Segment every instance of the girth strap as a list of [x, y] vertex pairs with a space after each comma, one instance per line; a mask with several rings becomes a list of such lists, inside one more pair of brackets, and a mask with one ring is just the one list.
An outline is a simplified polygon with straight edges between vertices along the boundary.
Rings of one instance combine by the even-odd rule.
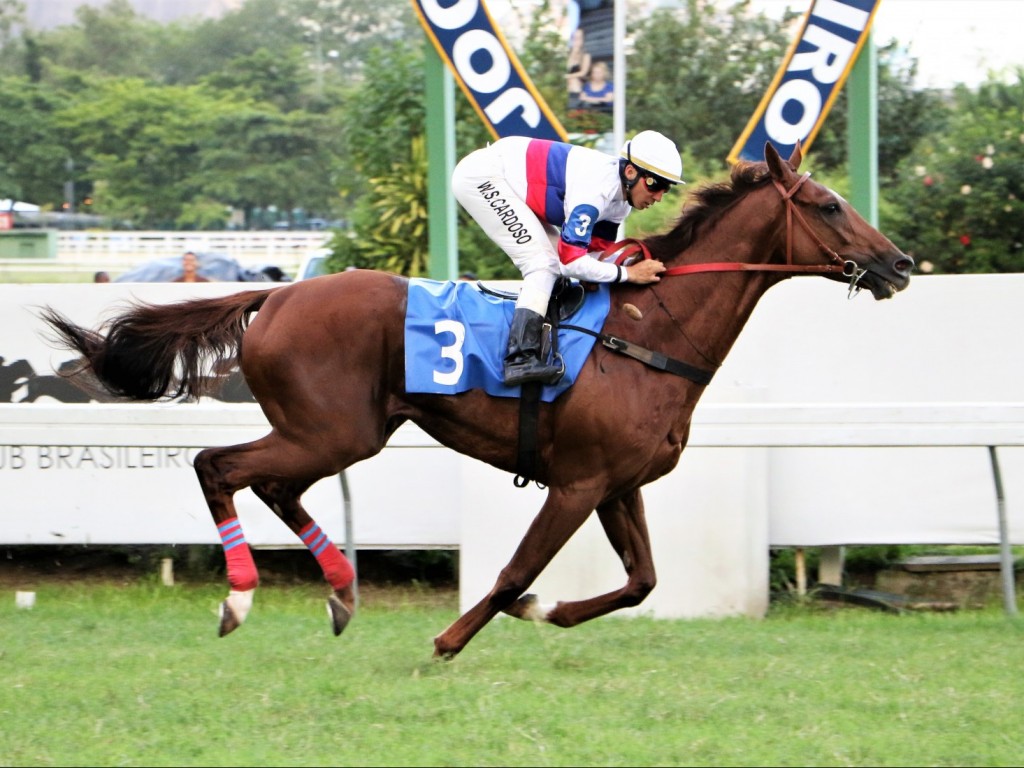
[[691, 365], [616, 337], [593, 331], [589, 329], [573, 325], [563, 324], [562, 328], [581, 332], [593, 336], [598, 339], [607, 347], [615, 351], [633, 358], [653, 368], [667, 372], [690, 380], [703, 386], [709, 385], [715, 373]]
[[513, 481], [516, 488], [523, 488], [535, 479], [538, 456], [537, 443], [537, 430], [541, 389], [543, 385], [539, 382], [531, 382], [522, 385], [519, 406], [517, 461], [517, 473]]

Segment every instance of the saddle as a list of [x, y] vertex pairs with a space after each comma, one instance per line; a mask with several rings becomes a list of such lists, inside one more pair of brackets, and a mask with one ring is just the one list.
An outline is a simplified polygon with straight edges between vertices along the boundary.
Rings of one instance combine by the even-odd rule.
[[[586, 290], [582, 284], [561, 276], [556, 279], [550, 299], [546, 316], [550, 322], [554, 319], [557, 323], [565, 320], [579, 310], [585, 299]], [[518, 294], [489, 287], [482, 282], [478, 280], [476, 285], [483, 293], [513, 302], [518, 299]]]

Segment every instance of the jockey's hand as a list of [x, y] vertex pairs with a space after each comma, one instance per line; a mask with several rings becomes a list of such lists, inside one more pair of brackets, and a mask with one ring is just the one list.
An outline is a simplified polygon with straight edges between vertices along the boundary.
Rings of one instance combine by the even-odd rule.
[[660, 260], [652, 259], [643, 259], [625, 268], [627, 273], [628, 278], [627, 282], [635, 284], [646, 284], [660, 282], [659, 274], [665, 270], [665, 266]]

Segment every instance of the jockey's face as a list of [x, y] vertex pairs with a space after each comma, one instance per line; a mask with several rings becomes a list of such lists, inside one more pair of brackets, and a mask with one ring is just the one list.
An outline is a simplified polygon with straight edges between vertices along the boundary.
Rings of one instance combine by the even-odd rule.
[[643, 210], [661, 201], [667, 189], [664, 185], [663, 180], [653, 176], [646, 176], [634, 166], [626, 165], [625, 172], [627, 179], [631, 180], [638, 177], [637, 182], [626, 192], [627, 199], [631, 206], [638, 210]]

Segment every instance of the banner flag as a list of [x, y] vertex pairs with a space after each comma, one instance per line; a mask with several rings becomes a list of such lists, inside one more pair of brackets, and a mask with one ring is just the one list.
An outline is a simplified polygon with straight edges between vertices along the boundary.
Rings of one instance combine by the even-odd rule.
[[567, 134], [532, 83], [512, 49], [494, 23], [482, 0], [412, 0], [414, 8], [428, 36], [474, 108], [495, 138], [516, 135], [560, 141], [567, 141]]
[[868, 41], [871, 25], [881, 0], [812, 0], [798, 35], [790, 47], [776, 76], [747, 126], [730, 152], [727, 160], [732, 164], [739, 160], [760, 161], [764, 159], [764, 145], [770, 141], [783, 157], [788, 157], [798, 141], [805, 151], [809, 148], [850, 72], [863, 45]]

